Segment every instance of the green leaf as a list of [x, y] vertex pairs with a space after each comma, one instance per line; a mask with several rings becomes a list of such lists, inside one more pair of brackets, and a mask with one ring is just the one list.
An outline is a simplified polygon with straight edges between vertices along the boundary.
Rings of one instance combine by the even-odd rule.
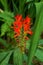
[[12, 53], [12, 51], [9, 51], [8, 55], [6, 57], [0, 64], [1, 65], [7, 65], [9, 61], [10, 57]]
[[41, 0], [42, 1], [43, 3], [43, 0]]
[[42, 38], [39, 42], [39, 46], [41, 44], [43, 44], [43, 40]]
[[4, 12], [0, 12], [0, 17], [7, 19], [12, 19], [14, 17], [13, 13], [6, 11], [2, 11]]
[[39, 61], [43, 62], [43, 50], [39, 49], [38, 48], [35, 54], [35, 55]]
[[40, 10], [42, 6], [41, 6], [43, 3], [43, 2], [39, 2], [41, 3], [35, 3], [36, 7], [36, 16], [39, 15]]
[[26, 2], [30, 2], [34, 0], [26, 0]]
[[42, 38], [39, 42], [38, 49], [36, 51], [35, 55], [39, 61], [43, 62], [43, 40]]
[[[31, 40], [31, 45], [30, 45], [30, 49], [29, 50], [30, 53], [28, 53], [28, 65], [31, 65], [31, 62], [32, 62], [33, 56], [34, 56], [36, 49], [38, 45], [39, 39], [40, 38], [40, 35], [42, 31], [42, 28], [43, 28], [43, 3], [42, 2], [39, 10], [37, 10], [38, 8], [36, 8], [36, 12], [38, 12], [38, 13], [36, 13], [36, 22], [35, 22], [34, 33]], [[38, 6], [36, 5], [36, 6]], [[38, 12], [39, 11], [39, 12]]]
[[38, 49], [43, 50], [43, 40], [42, 38], [39, 42]]
[[8, 26], [5, 22], [3, 25], [2, 23], [1, 30], [1, 36], [5, 35], [5, 34], [8, 30], [9, 27]]
[[13, 16], [14, 17], [13, 13], [8, 12], [4, 11], [6, 12], [0, 13], [0, 17], [4, 20], [2, 21], [6, 22], [10, 27], [11, 25], [14, 21], [14, 20]]
[[[38, 48], [43, 49], [43, 45], [42, 47], [43, 43], [43, 39], [40, 39], [38, 44]], [[32, 40], [28, 40], [27, 42], [26, 40], [26, 49], [29, 49], [30, 45], [30, 41]]]
[[[34, 3], [29, 3], [28, 6], [28, 13], [31, 18], [34, 18], [36, 15], [36, 8]], [[32, 10], [33, 8], [33, 12]], [[34, 15], [34, 16], [33, 17], [33, 15]]]
[[3, 46], [4, 45], [7, 49], [9, 46], [9, 45], [6, 41], [1, 38], [0, 39], [0, 44], [1, 42]]
[[9, 11], [8, 6], [7, 0], [0, 0], [0, 2], [1, 2], [3, 6], [6, 11]]
[[13, 18], [14, 17], [14, 13], [13, 12], [4, 11], [2, 12], [3, 16], [4, 14], [9, 17]]
[[23, 62], [22, 59], [23, 61], [22, 57], [22, 53], [20, 49], [18, 48], [17, 47], [14, 51], [13, 59], [14, 63], [14, 65], [23, 65]]
[[19, 0], [19, 13], [23, 15], [24, 13], [24, 7], [26, 0]]
[[15, 3], [14, 4], [14, 0], [12, 0], [13, 7], [14, 13], [14, 15], [18, 14], [19, 12], [17, 7]]
[[23, 57], [23, 62], [24, 60], [27, 64], [28, 57], [24, 52]]
[[35, 2], [39, 2], [41, 0], [32, 0]]
[[9, 30], [7, 34], [12, 40], [14, 37], [14, 32], [11, 30]]
[[39, 2], [39, 0], [26, 0], [26, 2]]
[[8, 52], [0, 52], [0, 63], [8, 54]]

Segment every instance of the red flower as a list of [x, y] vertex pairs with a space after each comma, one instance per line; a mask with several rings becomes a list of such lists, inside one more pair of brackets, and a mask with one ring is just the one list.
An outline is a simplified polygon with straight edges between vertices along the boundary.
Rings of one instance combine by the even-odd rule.
[[14, 21], [13, 26], [14, 32], [16, 33], [15, 36], [16, 37], [20, 35], [20, 31], [22, 27], [22, 21], [21, 23], [22, 16], [20, 15], [18, 15], [15, 17], [16, 21]]
[[30, 34], [31, 36], [32, 32], [31, 29], [30, 31], [31, 23], [31, 18], [30, 18], [27, 16], [24, 20], [23, 24], [24, 26], [24, 33], [26, 34]]
[[15, 19], [19, 21], [22, 20], [22, 15], [17, 15], [16, 14]]
[[21, 29], [22, 27], [22, 22], [18, 21], [16, 21], [13, 23], [14, 27], [14, 28], [18, 28]]
[[23, 29], [24, 33], [22, 34], [28, 34], [32, 35], [32, 32], [30, 28], [31, 26], [31, 18], [28, 17], [28, 16], [24, 19], [23, 20], [22, 15], [19, 15], [15, 16], [16, 21], [13, 23], [13, 27], [15, 34], [16, 32], [15, 37], [20, 35], [22, 27], [24, 30]]
[[30, 23], [31, 20], [32, 19], [27, 16], [24, 20], [24, 24], [30, 24], [31, 22]]

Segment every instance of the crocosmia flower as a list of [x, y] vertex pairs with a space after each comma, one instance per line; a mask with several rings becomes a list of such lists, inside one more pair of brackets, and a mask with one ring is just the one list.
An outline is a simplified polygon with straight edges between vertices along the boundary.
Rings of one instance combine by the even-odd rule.
[[21, 29], [22, 31], [22, 27], [23, 29], [23, 34], [27, 34], [25, 35], [29, 34], [32, 35], [32, 32], [30, 26], [31, 28], [31, 18], [28, 17], [28, 16], [24, 19], [23, 20], [22, 15], [18, 15], [14, 17], [16, 18], [14, 19], [16, 19], [13, 24], [13, 28], [15, 33], [14, 37], [20, 36], [21, 32], [22, 33]]
[[14, 31], [15, 33], [14, 37], [19, 36], [21, 31], [22, 25], [21, 19], [22, 21], [22, 16], [18, 15], [15, 17], [16, 21], [14, 21], [13, 26]]
[[27, 16], [25, 17], [27, 18], [23, 18], [22, 15], [17, 15], [16, 17], [15, 15], [15, 20], [13, 24], [14, 36], [14, 37], [18, 43], [18, 47], [20, 47], [20, 48], [24, 53], [24, 50], [26, 46], [26, 40], [30, 39], [27, 37], [27, 34], [32, 35], [31, 24], [31, 18]]

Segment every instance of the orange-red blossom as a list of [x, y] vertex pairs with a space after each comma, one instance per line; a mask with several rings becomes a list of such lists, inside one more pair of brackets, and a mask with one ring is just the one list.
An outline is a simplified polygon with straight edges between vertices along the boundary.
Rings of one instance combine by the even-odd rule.
[[20, 35], [21, 31], [22, 27], [23, 28], [23, 32], [25, 33], [22, 34], [28, 34], [32, 35], [32, 32], [30, 26], [31, 28], [31, 17], [30, 19], [27, 15], [25, 19], [22, 18], [22, 15], [18, 15], [14, 17], [16, 18], [14, 19], [16, 19], [13, 24], [13, 28], [15, 33], [14, 37], [18, 37]]
[[[23, 35], [24, 33], [24, 37], [23, 38], [27, 39], [29, 38], [25, 35], [29, 34], [32, 35], [31, 26], [31, 18], [27, 16], [25, 17], [27, 18], [22, 18], [22, 15], [17, 15], [16, 17], [15, 15], [15, 20], [13, 24], [13, 29], [15, 34], [14, 35], [15, 38], [20, 36], [22, 32]], [[24, 44], [23, 50], [24, 49], [26, 44]], [[20, 47], [21, 49], [23, 48], [21, 47]], [[19, 40], [18, 39], [18, 41], [19, 41]]]

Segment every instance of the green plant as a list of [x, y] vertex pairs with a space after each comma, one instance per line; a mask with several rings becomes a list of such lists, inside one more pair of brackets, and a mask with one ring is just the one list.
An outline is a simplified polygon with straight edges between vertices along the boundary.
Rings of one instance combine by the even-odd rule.
[[[43, 31], [43, 1], [41, 0], [40, 1], [39, 3], [39, 0], [18, 0], [20, 1], [16, 0], [18, 1], [13, 0], [9, 1], [9, 2], [8, 4], [8, 0], [0, 0], [0, 3], [2, 6], [0, 10], [0, 33], [1, 31], [0, 36], [0, 43], [2, 47], [1, 49], [0, 47], [0, 65], [8, 65], [9, 63], [12, 64], [10, 63], [11, 61], [13, 65], [25, 65], [23, 64], [29, 65], [33, 65], [34, 63], [32, 61], [34, 56], [38, 59], [36, 60], [43, 62], [43, 39], [40, 39], [40, 36]], [[13, 31], [14, 27], [13, 29], [13, 23], [16, 21], [15, 18], [16, 15], [20, 15], [19, 18], [22, 14], [23, 19], [22, 17], [23, 21], [23, 23], [27, 15], [31, 20], [32, 25], [31, 28], [33, 32], [32, 36], [25, 34], [27, 35], [23, 35], [23, 30], [21, 30], [22, 32], [20, 38], [18, 37], [19, 38], [14, 38], [15, 31]], [[31, 39], [29, 39], [25, 41], [25, 39], [23, 39], [23, 36], [27, 36]], [[20, 45], [21, 45], [20, 47], [18, 43], [17, 45], [17, 40], [15, 39], [19, 39], [20, 41]], [[25, 42], [26, 42], [26, 46], [24, 45], [22, 44]], [[12, 3], [12, 8], [10, 8], [10, 7]], [[26, 50], [28, 52], [26, 55]], [[20, 24], [23, 25], [25, 24]], [[23, 47], [25, 46], [25, 48]], [[17, 20], [18, 22], [18, 19]]]

